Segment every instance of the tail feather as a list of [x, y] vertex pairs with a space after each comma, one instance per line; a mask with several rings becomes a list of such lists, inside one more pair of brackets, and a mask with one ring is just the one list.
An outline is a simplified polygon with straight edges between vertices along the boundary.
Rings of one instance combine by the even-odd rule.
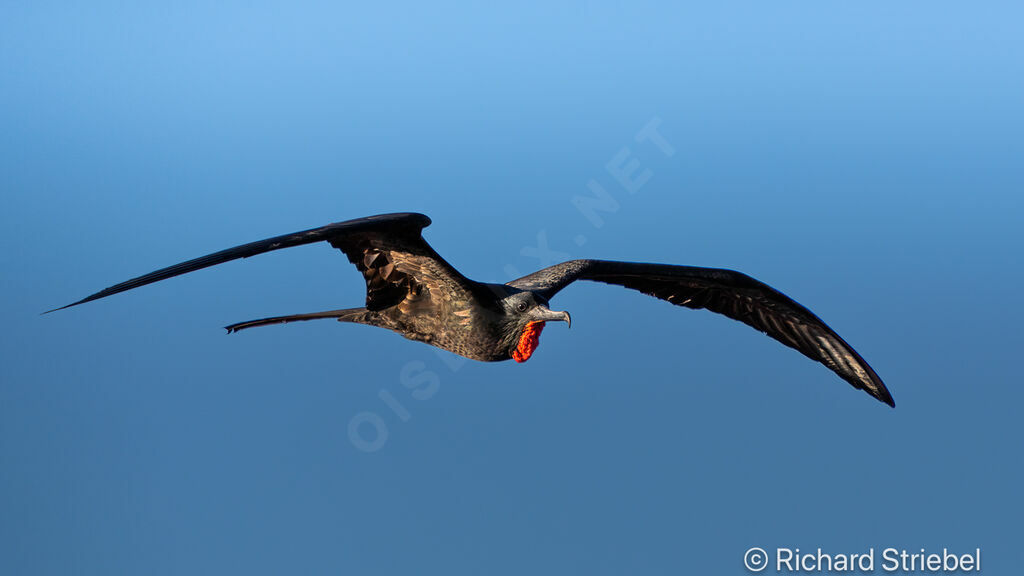
[[237, 332], [244, 329], [261, 326], [319, 319], [335, 318], [339, 321], [360, 322], [367, 311], [365, 308], [354, 308], [310, 313], [264, 318], [233, 324], [225, 327], [228, 333]]

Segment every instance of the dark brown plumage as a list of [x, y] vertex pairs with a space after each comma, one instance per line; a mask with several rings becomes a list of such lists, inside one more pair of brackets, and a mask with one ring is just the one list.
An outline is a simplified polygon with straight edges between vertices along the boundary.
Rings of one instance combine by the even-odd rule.
[[895, 403], [880, 378], [861, 356], [813, 313], [778, 291], [742, 273], [727, 270], [682, 266], [591, 260], [574, 260], [551, 266], [505, 284], [480, 283], [465, 278], [434, 251], [420, 233], [431, 221], [424, 215], [411, 213], [382, 215], [331, 224], [322, 227], [245, 244], [165, 268], [113, 286], [58, 309], [67, 308], [206, 267], [283, 248], [324, 241], [344, 252], [366, 279], [365, 307], [260, 319], [227, 326], [229, 333], [256, 326], [326, 318], [381, 327], [475, 360], [490, 361], [529, 359], [544, 321], [570, 320], [568, 313], [549, 310], [548, 301], [563, 288], [577, 280], [597, 281], [627, 287], [681, 306], [706, 309], [747, 324], [831, 369], [847, 382], [891, 406]]

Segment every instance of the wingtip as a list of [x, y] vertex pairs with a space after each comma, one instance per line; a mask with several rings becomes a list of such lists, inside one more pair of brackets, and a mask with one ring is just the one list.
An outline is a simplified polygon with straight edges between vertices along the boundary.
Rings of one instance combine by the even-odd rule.
[[42, 313], [39, 315], [44, 315], [76, 306], [89, 302], [93, 301], [101, 297], [96, 294], [92, 295], [67, 305], [52, 309]]
[[227, 334], [233, 334], [238, 332], [245, 328], [247, 323], [238, 323], [230, 325], [224, 327]]
[[887, 389], [883, 387], [883, 388], [871, 392], [871, 395], [883, 403], [886, 404], [892, 408], [895, 408], [895, 403], [894, 399]]
[[71, 304], [56, 308], [40, 313], [40, 315], [45, 315], [74, 306], [79, 303], [75, 303]]

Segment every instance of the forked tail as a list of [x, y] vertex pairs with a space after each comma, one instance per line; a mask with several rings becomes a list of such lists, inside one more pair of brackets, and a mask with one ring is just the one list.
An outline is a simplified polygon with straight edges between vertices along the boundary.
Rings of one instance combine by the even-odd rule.
[[342, 321], [354, 322], [361, 323], [367, 311], [365, 308], [353, 308], [351, 309], [345, 309], [302, 314], [272, 317], [247, 321], [230, 325], [225, 327], [228, 333], [236, 332], [244, 329], [261, 326], [294, 322], [299, 321], [333, 318]]

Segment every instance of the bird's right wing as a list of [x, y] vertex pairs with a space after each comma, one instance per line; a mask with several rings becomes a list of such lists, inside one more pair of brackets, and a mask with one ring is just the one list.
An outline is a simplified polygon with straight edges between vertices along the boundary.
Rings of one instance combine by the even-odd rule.
[[893, 398], [877, 374], [853, 348], [811, 311], [775, 289], [744, 274], [730, 270], [670, 265], [590, 260], [575, 260], [545, 268], [507, 284], [516, 288], [533, 291], [548, 299], [575, 280], [588, 280], [624, 286], [677, 305], [695, 309], [706, 309], [739, 321], [760, 331], [829, 368], [856, 388], [861, 389], [883, 402], [894, 406]]
[[465, 278], [440, 257], [421, 236], [422, 229], [431, 223], [426, 215], [412, 213], [381, 215], [329, 224], [321, 227], [244, 244], [167, 267], [109, 287], [73, 303], [50, 311], [59, 310], [96, 300], [172, 277], [241, 258], [245, 258], [284, 248], [325, 241], [342, 250], [364, 275], [367, 281], [367, 309], [379, 309], [395, 303], [398, 288], [408, 291], [410, 279], [419, 274], [419, 280], [426, 284], [445, 287], [448, 293], [459, 295], [476, 290], [475, 283]]

